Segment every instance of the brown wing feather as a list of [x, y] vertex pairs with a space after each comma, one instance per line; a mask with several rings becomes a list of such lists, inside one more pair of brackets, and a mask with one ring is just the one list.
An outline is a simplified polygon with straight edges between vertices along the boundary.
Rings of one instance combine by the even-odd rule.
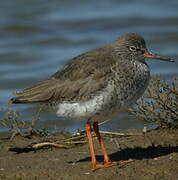
[[80, 100], [88, 98], [94, 93], [105, 87], [107, 82], [105, 78], [108, 77], [109, 79], [109, 74], [111, 74], [111, 67], [115, 63], [113, 58], [111, 58], [111, 49], [107, 47], [108, 48], [102, 48], [88, 52], [72, 59], [62, 70], [57, 72], [48, 79], [41, 82], [37, 84], [30, 88], [25, 89], [21, 92], [17, 92], [15, 98], [11, 98], [13, 103], [43, 103], [41, 102], [47, 103], [56, 101], [60, 102], [61, 101]]
[[55, 81], [50, 81], [49, 79], [44, 81], [43, 81], [29, 88], [22, 90], [24, 91], [16, 92], [16, 97], [14, 98], [12, 98], [12, 102], [15, 103], [35, 103], [44, 102], [48, 100], [52, 97], [53, 93], [52, 92], [54, 91], [55, 87]]
[[112, 58], [112, 48], [109, 46], [104, 46], [106, 47], [99, 48], [80, 55], [74, 58], [65, 65], [63, 69], [59, 71], [51, 76], [57, 79], [61, 79], [63, 80], [65, 79], [75, 80], [88, 77], [89, 76], [95, 73], [99, 73], [97, 71], [99, 70], [101, 73], [101, 69], [105, 70], [112, 66], [115, 62], [114, 58]]

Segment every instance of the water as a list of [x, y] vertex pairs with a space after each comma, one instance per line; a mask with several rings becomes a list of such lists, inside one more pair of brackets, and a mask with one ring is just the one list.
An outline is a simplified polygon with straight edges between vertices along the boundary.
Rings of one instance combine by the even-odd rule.
[[[159, 0], [155, 1], [151, 0], [150, 1], [138, 0], [133, 2], [121, 0], [104, 0], [100, 1], [88, 0], [72, 0], [68, 1], [56, 0], [51, 1], [39, 0], [24, 1], [22, 0], [7, 0], [1, 2], [0, 11], [0, 103], [0, 107], [6, 110], [8, 101], [15, 91], [28, 87], [35, 83], [48, 77], [58, 70], [62, 68], [65, 63], [73, 57], [85, 52], [113, 41], [122, 34], [129, 32], [135, 32], [141, 34], [147, 41], [148, 48], [165, 55], [178, 59], [178, 36], [177, 32], [178, 26], [178, 1], [163, 1]], [[45, 127], [50, 130], [62, 131], [65, 130], [72, 132], [79, 128], [82, 129], [85, 122], [74, 120], [60, 120], [51, 112], [44, 112], [40, 114], [42, 119], [38, 122], [38, 126]], [[143, 127], [144, 122], [141, 122], [126, 115], [122, 115], [118, 118], [102, 126], [104, 129], [113, 131]], [[149, 61], [152, 70], [152, 74], [161, 74], [169, 79], [173, 76], [178, 76], [178, 60], [175, 64], [170, 63], [157, 61], [157, 62]], [[30, 119], [35, 112], [36, 107], [25, 105], [14, 105], [13, 108], [17, 110], [21, 114], [24, 119]], [[0, 127], [0, 131], [7, 130]]]

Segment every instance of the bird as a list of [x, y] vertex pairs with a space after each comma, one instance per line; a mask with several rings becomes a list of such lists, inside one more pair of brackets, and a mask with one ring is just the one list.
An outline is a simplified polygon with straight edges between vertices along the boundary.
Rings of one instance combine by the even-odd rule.
[[[12, 103], [21, 104], [44, 104], [54, 108], [54, 110], [59, 117], [68, 117], [76, 119], [82, 119], [86, 121], [85, 129], [87, 137], [89, 148], [91, 155], [91, 168], [94, 170], [100, 168], [110, 167], [122, 163], [127, 163], [130, 161], [112, 161], [109, 156], [102, 138], [99, 131], [98, 123], [108, 120], [111, 120], [119, 114], [125, 111], [132, 105], [142, 96], [148, 85], [150, 77], [150, 69], [145, 59], [157, 59], [165, 61], [174, 62], [174, 60], [148, 51], [144, 38], [140, 35], [136, 33], [127, 33], [119, 37], [113, 42], [102, 47], [89, 51], [71, 59], [62, 69], [58, 71], [48, 78], [39, 82], [32, 86], [21, 91], [16, 92], [14, 97], [11, 100]], [[101, 147], [104, 158], [103, 164], [97, 162], [92, 135], [92, 130], [94, 131]]]

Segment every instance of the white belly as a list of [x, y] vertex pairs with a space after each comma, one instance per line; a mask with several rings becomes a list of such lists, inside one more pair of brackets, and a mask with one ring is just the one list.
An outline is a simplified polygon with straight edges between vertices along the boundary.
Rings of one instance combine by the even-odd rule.
[[93, 95], [89, 100], [76, 102], [63, 102], [58, 104], [57, 107], [57, 114], [58, 116], [76, 118], [86, 118], [91, 117], [100, 112], [104, 110], [108, 105], [107, 105], [111, 100], [112, 95], [114, 91], [114, 88], [112, 84], [108, 84], [108, 86], [96, 95]]

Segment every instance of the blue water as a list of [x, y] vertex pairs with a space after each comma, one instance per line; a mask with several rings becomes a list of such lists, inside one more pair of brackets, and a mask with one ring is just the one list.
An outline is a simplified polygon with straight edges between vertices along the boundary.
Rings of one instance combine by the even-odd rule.
[[[64, 64], [72, 58], [80, 54], [113, 41], [122, 34], [129, 32], [135, 32], [140, 34], [145, 38], [148, 48], [153, 51], [173, 58], [178, 59], [178, 5], [178, 1], [163, 1], [159, 0], [155, 1], [151, 0], [149, 1], [139, 0], [135, 1], [113, 0], [104, 0], [100, 1], [88, 0], [72, 0], [68, 1], [56, 0], [51, 1], [39, 0], [24, 1], [22, 0], [7, 0], [1, 2], [0, 9], [0, 103], [0, 107], [7, 110], [7, 103], [15, 91], [28, 87], [35, 83], [48, 77], [58, 70], [62, 68]], [[40, 114], [42, 119], [38, 122], [38, 126], [45, 127], [50, 130], [65, 130], [73, 132], [78, 128], [82, 129], [85, 122], [81, 121], [65, 120], [60, 120], [51, 112], [44, 112]], [[145, 123], [129, 117], [127, 114], [121, 116], [103, 126], [104, 129], [116, 131], [117, 130], [123, 130], [133, 128], [142, 127]], [[153, 74], [162, 74], [165, 78], [170, 79], [174, 76], [178, 76], [178, 60], [173, 64], [159, 61], [150, 61], [149, 64]], [[18, 111], [25, 120], [29, 120], [36, 108], [32, 106], [22, 105], [14, 105], [13, 108]], [[0, 112], [0, 117], [5, 116]], [[1, 126], [0, 130], [4, 130]]]

